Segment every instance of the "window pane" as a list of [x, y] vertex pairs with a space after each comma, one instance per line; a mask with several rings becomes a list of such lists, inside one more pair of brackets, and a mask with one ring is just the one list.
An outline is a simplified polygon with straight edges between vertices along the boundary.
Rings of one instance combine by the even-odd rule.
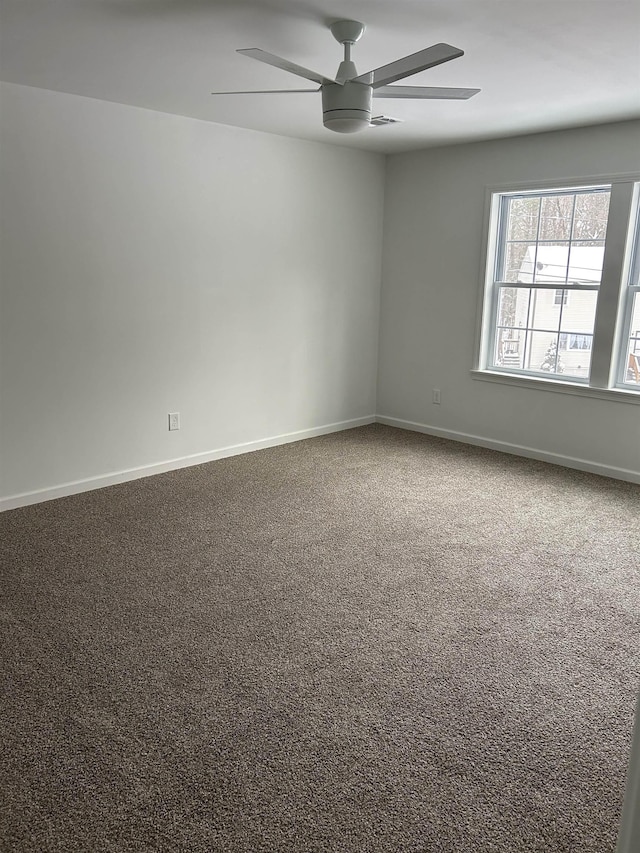
[[567, 304], [563, 308], [560, 327], [562, 331], [586, 334], [593, 334], [597, 300], [597, 293], [593, 291], [578, 291], [574, 290], [570, 292]]
[[507, 210], [507, 221], [506, 240], [511, 241], [517, 240], [536, 241], [538, 229], [538, 220], [540, 204], [540, 198], [535, 196], [521, 198], [517, 197], [508, 199]]
[[600, 283], [601, 279], [604, 255], [604, 242], [598, 241], [592, 241], [588, 243], [584, 242], [572, 243], [569, 255], [568, 270], [568, 284], [576, 283], [587, 284]]
[[527, 323], [531, 290], [520, 288], [501, 287], [499, 293], [498, 316], [498, 325], [508, 327], [525, 327]]
[[[634, 387], [634, 390], [640, 391], [640, 293], [628, 289], [625, 298], [625, 312], [628, 323], [625, 327], [629, 329], [628, 341], [623, 343], [622, 381]], [[630, 268], [629, 287], [637, 287], [640, 283], [640, 203], [636, 215], [632, 263]]]
[[540, 219], [539, 240], [564, 241], [570, 239], [574, 204], [574, 195], [561, 194], [563, 195], [543, 197], [541, 206]]
[[[497, 273], [496, 280], [511, 282], [530, 282], [532, 279], [533, 263], [532, 259], [534, 255], [528, 256], [531, 247], [526, 243], [507, 243], [505, 249], [503, 260], [503, 269]], [[531, 257], [527, 266], [526, 259]], [[535, 245], [533, 249], [535, 252]]]
[[524, 343], [526, 333], [524, 329], [499, 327], [498, 326], [496, 338], [496, 349], [494, 355], [493, 365], [496, 366], [514, 369], [520, 369], [523, 367]]
[[626, 360], [624, 381], [636, 385], [640, 385], [640, 293], [634, 293], [633, 300], [629, 341]]
[[583, 193], [576, 195], [576, 201], [573, 227], [572, 240], [604, 240], [606, 234], [610, 195], [609, 190]]
[[534, 281], [538, 283], [553, 283], [564, 284], [567, 280], [567, 274], [570, 250], [569, 242], [551, 244], [547, 243], [529, 247], [522, 266], [528, 268], [529, 261], [535, 259], [533, 266]]
[[546, 372], [554, 374], [563, 373], [563, 356], [557, 350], [558, 336], [549, 332], [531, 331], [528, 336], [526, 365], [529, 370], [537, 372]]
[[562, 354], [563, 376], [573, 378], [588, 379], [590, 372], [591, 353], [593, 353], [590, 346], [586, 349], [575, 350], [570, 348], [566, 352]]
[[635, 236], [635, 242], [632, 262], [631, 264], [629, 285], [640, 285], [640, 205], [639, 205], [636, 217]]
[[534, 329], [541, 330], [550, 330], [556, 333], [559, 331], [561, 316], [567, 308], [560, 303], [556, 303], [555, 295], [556, 291], [552, 289], [532, 289], [532, 293], [529, 325]]

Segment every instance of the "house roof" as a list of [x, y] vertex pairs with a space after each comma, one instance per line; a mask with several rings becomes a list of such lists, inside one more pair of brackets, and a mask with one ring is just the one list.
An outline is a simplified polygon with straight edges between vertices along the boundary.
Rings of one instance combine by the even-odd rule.
[[604, 254], [604, 246], [555, 246], [539, 245], [528, 247], [518, 273], [518, 281], [525, 283], [535, 282], [539, 283], [578, 284], [600, 283]]

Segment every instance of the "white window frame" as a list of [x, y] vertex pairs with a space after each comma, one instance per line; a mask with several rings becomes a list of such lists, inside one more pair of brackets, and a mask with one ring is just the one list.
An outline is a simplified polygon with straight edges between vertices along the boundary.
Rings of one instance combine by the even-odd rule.
[[[640, 173], [604, 175], [546, 181], [515, 182], [486, 188], [482, 266], [476, 334], [475, 361], [471, 372], [472, 378], [526, 387], [536, 387], [557, 392], [599, 397], [640, 404], [640, 389], [625, 383], [628, 339], [634, 293], [640, 292], [640, 286], [630, 286], [633, 240], [638, 221], [640, 202]], [[611, 187], [610, 204], [601, 283], [599, 287], [593, 336], [590, 378], [583, 379], [561, 375], [546, 376], [492, 366], [491, 352], [494, 345], [497, 310], [493, 276], [499, 247], [499, 219], [502, 200], [505, 195], [530, 192], [576, 191], [606, 185]]]
[[628, 248], [630, 255], [625, 271], [625, 276], [620, 301], [620, 333], [617, 383], [618, 387], [630, 387], [626, 382], [628, 363], [628, 355], [627, 348], [632, 330], [631, 327], [634, 298], [640, 299], [640, 282], [640, 184], [636, 184], [635, 188], [634, 207], [632, 218], [630, 240], [631, 244]]

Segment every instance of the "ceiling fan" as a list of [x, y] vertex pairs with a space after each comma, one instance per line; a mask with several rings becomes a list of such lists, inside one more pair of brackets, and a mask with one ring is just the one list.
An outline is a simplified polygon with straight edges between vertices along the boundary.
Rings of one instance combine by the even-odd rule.
[[361, 38], [365, 28], [364, 23], [348, 20], [340, 20], [330, 26], [331, 32], [337, 41], [344, 46], [344, 57], [333, 80], [280, 57], [257, 48], [241, 49], [238, 53], [279, 68], [319, 84], [319, 89], [260, 90], [244, 92], [214, 92], [213, 95], [322, 92], [323, 122], [327, 129], [342, 133], [353, 133], [371, 126], [372, 98], [437, 99], [465, 100], [478, 93], [480, 89], [406, 86], [389, 85], [397, 81], [432, 67], [462, 56], [464, 52], [460, 49], [444, 43], [439, 43], [363, 74], [359, 75], [351, 58], [351, 46]]

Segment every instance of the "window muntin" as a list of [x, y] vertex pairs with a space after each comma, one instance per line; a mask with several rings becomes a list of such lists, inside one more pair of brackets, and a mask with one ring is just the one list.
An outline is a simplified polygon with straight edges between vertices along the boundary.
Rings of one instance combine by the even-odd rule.
[[[493, 343], [488, 366], [501, 371], [558, 378], [585, 383], [589, 380], [591, 346], [585, 343], [593, 338], [597, 303], [597, 293], [602, 274], [610, 195], [610, 185], [568, 190], [500, 194], [493, 284]], [[563, 336], [573, 334], [572, 346]], [[567, 296], [573, 290], [571, 301]]]

